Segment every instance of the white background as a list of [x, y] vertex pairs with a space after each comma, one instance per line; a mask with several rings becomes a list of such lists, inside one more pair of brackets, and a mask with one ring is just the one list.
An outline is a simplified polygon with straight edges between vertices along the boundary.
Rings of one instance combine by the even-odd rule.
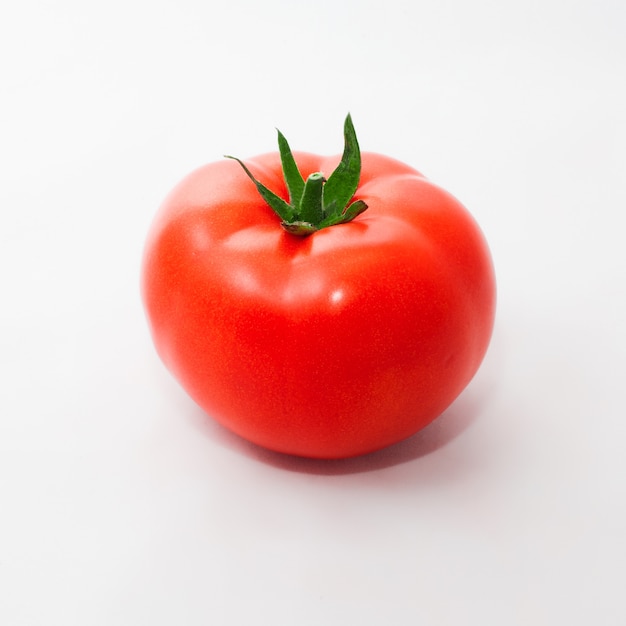
[[[626, 205], [626, 5], [622, 0], [424, 1], [259, 0], [219, 2], [113, 0], [101, 3], [29, 0], [2, 5], [0, 21], [0, 623], [7, 626], [266, 625], [623, 625], [626, 621], [626, 477], [624, 387], [626, 372], [626, 256], [623, 245]], [[275, 149], [276, 125], [296, 148], [330, 155], [341, 151], [343, 118], [351, 111], [363, 150], [386, 153], [408, 162], [460, 198], [478, 219], [491, 246], [498, 277], [499, 309], [492, 345], [480, 372], [462, 396], [437, 422], [407, 442], [364, 458], [319, 463], [273, 455], [237, 439], [201, 413], [159, 363], [148, 335], [138, 291], [141, 250], [152, 216], [168, 190], [191, 169], [229, 153], [245, 157]]]

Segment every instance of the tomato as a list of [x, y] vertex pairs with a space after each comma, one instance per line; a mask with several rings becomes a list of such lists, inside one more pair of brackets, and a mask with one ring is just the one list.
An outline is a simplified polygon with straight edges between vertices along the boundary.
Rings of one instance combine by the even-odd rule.
[[[291, 152], [282, 144], [280, 153], [269, 153], [247, 160], [245, 170], [232, 160], [211, 163], [192, 172], [168, 196], [155, 219], [147, 239], [142, 268], [142, 295], [154, 343], [162, 361], [194, 400], [212, 417], [245, 439], [279, 452], [316, 458], [340, 458], [368, 453], [409, 437], [440, 415], [469, 383], [479, 367], [489, 343], [495, 314], [495, 279], [489, 251], [478, 225], [459, 201], [411, 167], [387, 156], [359, 152], [355, 137], [351, 147], [348, 134], [343, 158]], [[315, 174], [311, 187], [332, 184], [320, 175], [349, 164], [355, 150], [361, 162], [355, 191], [343, 194], [358, 202], [350, 220], [296, 233], [277, 217], [260, 192], [270, 188], [283, 203], [289, 203], [294, 161], [307, 182]]]

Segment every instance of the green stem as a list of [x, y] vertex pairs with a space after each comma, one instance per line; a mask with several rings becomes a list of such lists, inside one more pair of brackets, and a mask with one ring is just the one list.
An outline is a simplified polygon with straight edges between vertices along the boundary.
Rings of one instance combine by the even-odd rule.
[[285, 137], [278, 130], [278, 141], [283, 173], [289, 194], [289, 203], [278, 196], [257, 180], [242, 161], [233, 157], [238, 162], [255, 185], [261, 196], [280, 218], [283, 228], [294, 235], [305, 236], [324, 228], [350, 221], [367, 209], [367, 205], [361, 200], [351, 201], [358, 187], [361, 169], [361, 156], [356, 134], [349, 113], [344, 123], [344, 149], [341, 161], [327, 180], [320, 171], [313, 173], [304, 181]]
[[323, 220], [324, 216], [322, 205], [322, 193], [326, 180], [322, 173], [313, 173], [308, 178], [305, 184], [300, 205], [298, 214], [299, 220], [313, 224], [318, 224]]

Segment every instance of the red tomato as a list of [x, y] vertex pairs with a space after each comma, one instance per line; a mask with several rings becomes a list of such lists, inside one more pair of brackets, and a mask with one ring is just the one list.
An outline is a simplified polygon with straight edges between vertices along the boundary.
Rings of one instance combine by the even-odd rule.
[[[442, 413], [469, 383], [482, 361], [491, 336], [495, 307], [495, 279], [488, 249], [476, 222], [456, 199], [407, 165], [379, 154], [363, 153], [360, 183], [353, 198], [365, 201], [369, 209], [349, 222], [330, 226], [303, 238], [287, 232], [238, 164], [227, 160], [207, 165], [190, 174], [171, 192], [154, 221], [146, 246], [142, 274], [142, 294], [154, 342], [161, 359], [194, 400], [211, 416], [244, 438], [278, 452], [320, 458], [339, 458], [367, 453], [409, 437]], [[245, 162], [256, 178], [283, 198], [288, 198], [279, 153], [270, 153]], [[293, 153], [305, 179], [312, 172], [332, 172], [341, 157], [325, 158], [305, 153]]]

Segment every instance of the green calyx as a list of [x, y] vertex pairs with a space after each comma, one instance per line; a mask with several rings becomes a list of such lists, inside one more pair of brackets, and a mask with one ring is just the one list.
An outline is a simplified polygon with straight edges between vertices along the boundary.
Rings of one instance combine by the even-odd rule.
[[231, 156], [225, 156], [237, 161], [254, 184], [262, 197], [278, 216], [284, 229], [293, 235], [307, 236], [321, 229], [337, 224], [348, 222], [367, 209], [366, 203], [359, 199], [350, 203], [359, 183], [361, 168], [361, 155], [353, 124], [349, 114], [344, 123], [344, 151], [340, 163], [327, 179], [321, 172], [311, 173], [305, 181], [300, 172], [287, 141], [280, 131], [278, 131], [278, 142], [284, 178], [289, 192], [289, 203], [259, 182], [241, 160]]

